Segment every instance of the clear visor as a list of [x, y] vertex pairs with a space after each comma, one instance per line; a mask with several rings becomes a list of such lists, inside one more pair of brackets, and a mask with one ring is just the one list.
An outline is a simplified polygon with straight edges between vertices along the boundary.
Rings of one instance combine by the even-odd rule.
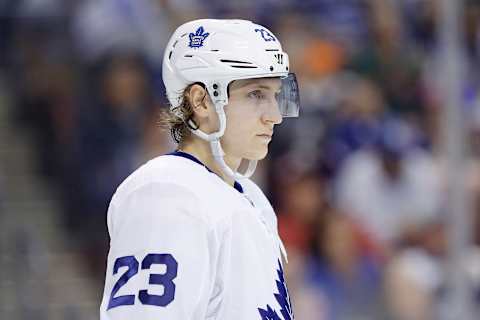
[[299, 91], [298, 85], [296, 77], [294, 73], [289, 73], [287, 77], [281, 79], [282, 83], [281, 86], [281, 90], [276, 96], [276, 97], [280, 112], [283, 117], [298, 117], [299, 115], [300, 104]]

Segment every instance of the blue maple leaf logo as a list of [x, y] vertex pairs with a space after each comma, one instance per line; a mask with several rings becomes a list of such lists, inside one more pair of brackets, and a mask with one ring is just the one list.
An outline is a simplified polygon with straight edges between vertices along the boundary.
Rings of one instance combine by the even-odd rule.
[[266, 310], [259, 308], [258, 309], [262, 320], [282, 320], [278, 315], [275, 310], [273, 310], [268, 304]]
[[282, 319], [277, 313], [269, 304], [266, 309], [257, 308], [260, 314], [262, 320], [292, 320], [294, 319], [291, 301], [286, 284], [284, 276], [284, 272], [280, 260], [278, 260], [278, 267], [277, 272], [278, 278], [276, 281], [278, 292], [274, 294], [274, 296], [281, 307], [280, 313], [284, 317]]
[[190, 42], [189, 43], [189, 47], [194, 48], [199, 48], [203, 46], [203, 43], [205, 39], [209, 36], [209, 33], [204, 33], [204, 29], [201, 25], [195, 32], [196, 33], [191, 33], [189, 34], [189, 38]]
[[276, 42], [276, 40], [274, 36], [265, 29], [256, 29], [253, 31], [258, 32], [259, 32], [264, 41], [267, 42], [273, 41]]

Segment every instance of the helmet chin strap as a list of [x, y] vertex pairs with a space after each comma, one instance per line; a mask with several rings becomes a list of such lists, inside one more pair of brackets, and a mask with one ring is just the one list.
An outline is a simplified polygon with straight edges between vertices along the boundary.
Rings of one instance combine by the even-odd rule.
[[[231, 169], [225, 162], [224, 158], [225, 154], [221, 145], [220, 139], [224, 134], [226, 127], [226, 117], [224, 109], [224, 103], [220, 101], [216, 101], [215, 106], [216, 112], [219, 118], [219, 130], [210, 134], [205, 133], [199, 129], [190, 129], [193, 134], [202, 139], [209, 142], [210, 147], [213, 157], [216, 162], [220, 167], [223, 173], [234, 180], [240, 180], [238, 179], [248, 178], [252, 176], [256, 168], [257, 164], [257, 160], [248, 160], [248, 167], [244, 173], [240, 173]], [[196, 126], [191, 126], [192, 128]]]
[[224, 158], [225, 154], [221, 146], [220, 139], [209, 142], [211, 150], [215, 160], [220, 166], [222, 171], [226, 174], [232, 179], [237, 180], [251, 177], [255, 170], [257, 165], [257, 160], [248, 160], [248, 166], [245, 172], [241, 173], [234, 171], [225, 163]]

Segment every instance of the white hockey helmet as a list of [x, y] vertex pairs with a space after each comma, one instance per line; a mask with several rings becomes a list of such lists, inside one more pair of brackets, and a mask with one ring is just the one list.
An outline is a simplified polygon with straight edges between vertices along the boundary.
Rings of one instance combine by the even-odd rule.
[[[281, 92], [277, 96], [277, 100], [282, 117], [297, 117], [299, 112], [299, 99], [297, 82], [294, 74], [290, 73], [288, 55], [284, 52], [278, 39], [266, 28], [247, 20], [232, 20], [202, 19], [186, 23], [177, 28], [170, 39], [165, 50], [163, 62], [163, 78], [171, 108], [177, 108], [182, 102], [184, 89], [189, 85], [198, 82], [204, 84], [214, 105], [220, 121], [220, 126], [217, 132], [207, 134], [198, 129], [191, 132], [209, 142], [215, 159], [230, 177], [239, 178], [243, 176], [231, 170], [225, 163], [223, 159], [224, 154], [220, 144], [220, 139], [224, 134], [226, 123], [224, 107], [228, 102], [228, 85], [234, 80], [255, 78], [278, 77], [282, 80]], [[255, 168], [256, 161], [251, 161], [245, 176], [250, 176]]]

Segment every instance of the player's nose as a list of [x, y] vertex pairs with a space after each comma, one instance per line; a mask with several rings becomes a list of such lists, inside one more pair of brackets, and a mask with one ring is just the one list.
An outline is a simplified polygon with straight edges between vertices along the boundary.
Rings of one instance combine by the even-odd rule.
[[264, 121], [272, 123], [276, 125], [281, 123], [283, 119], [282, 115], [280, 111], [278, 102], [275, 99], [268, 104], [268, 108], [264, 113], [263, 118], [264, 116]]

